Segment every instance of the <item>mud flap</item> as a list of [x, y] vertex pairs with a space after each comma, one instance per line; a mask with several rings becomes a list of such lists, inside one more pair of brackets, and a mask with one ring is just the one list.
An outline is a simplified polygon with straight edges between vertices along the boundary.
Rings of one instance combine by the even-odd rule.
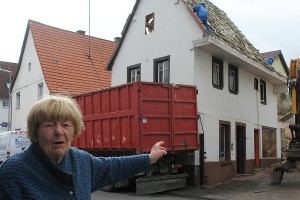
[[186, 185], [186, 179], [188, 175], [188, 174], [185, 173], [183, 174], [170, 175], [154, 176], [144, 178], [140, 178], [136, 179], [136, 193], [139, 194], [148, 194], [166, 191], [175, 189], [184, 188]]

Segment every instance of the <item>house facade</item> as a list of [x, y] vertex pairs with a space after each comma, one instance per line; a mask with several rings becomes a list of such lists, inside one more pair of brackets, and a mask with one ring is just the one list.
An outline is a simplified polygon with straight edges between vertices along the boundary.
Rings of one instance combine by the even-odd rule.
[[76, 95], [109, 87], [111, 83], [111, 73], [105, 68], [115, 48], [116, 42], [105, 40], [85, 35], [83, 31], [73, 32], [64, 30], [46, 25], [35, 21], [29, 20], [24, 38], [19, 64], [12, 86], [12, 130], [26, 130], [26, 117], [33, 104], [40, 99], [51, 94]]
[[[112, 73], [112, 86], [139, 80], [153, 82], [163, 82], [171, 84], [181, 84], [196, 85], [198, 90], [199, 134], [201, 147], [205, 150], [196, 152], [193, 158], [185, 160], [186, 167], [194, 184], [204, 183], [202, 184], [214, 185], [239, 174], [250, 173], [254, 171], [256, 167], [265, 167], [280, 160], [281, 153], [280, 144], [280, 131], [277, 126], [277, 94], [286, 92], [286, 78], [269, 66], [267, 62], [227, 16], [224, 12], [207, 0], [202, 1], [207, 5], [209, 31], [193, 12], [192, 6], [197, 5], [201, 1], [172, 0], [153, 0], [149, 1], [137, 0], [132, 12], [124, 26], [122, 38], [107, 67]], [[205, 160], [199, 159], [202, 154]]]
[[17, 68], [17, 63], [15, 63], [0, 61], [0, 110], [0, 132], [4, 132], [9, 130], [10, 126], [10, 105], [9, 90], [10, 84]]

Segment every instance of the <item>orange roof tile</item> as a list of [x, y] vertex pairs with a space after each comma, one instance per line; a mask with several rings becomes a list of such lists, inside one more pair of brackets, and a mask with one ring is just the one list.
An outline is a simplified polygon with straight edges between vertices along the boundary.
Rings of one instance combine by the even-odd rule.
[[32, 33], [35, 46], [45, 79], [47, 85], [51, 93], [66, 93], [70, 95], [76, 95], [100, 89], [111, 86], [111, 72], [105, 69], [116, 47], [116, 42], [101, 39], [81, 34], [60, 29], [29, 20], [28, 25]]

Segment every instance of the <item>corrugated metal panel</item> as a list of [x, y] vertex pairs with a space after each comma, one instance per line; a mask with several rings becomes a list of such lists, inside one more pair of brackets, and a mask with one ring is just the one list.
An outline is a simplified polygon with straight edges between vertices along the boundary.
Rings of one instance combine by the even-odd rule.
[[85, 130], [78, 139], [73, 139], [73, 146], [83, 149], [90, 150], [112, 151], [117, 150], [125, 150], [136, 151], [136, 153], [146, 152], [150, 152], [152, 146], [157, 142], [163, 140], [168, 151], [189, 150], [198, 149], [197, 102], [196, 88], [194, 86], [178, 85], [171, 85], [159, 83], [137, 82], [118, 86], [75, 97], [83, 113], [83, 120], [85, 124]]

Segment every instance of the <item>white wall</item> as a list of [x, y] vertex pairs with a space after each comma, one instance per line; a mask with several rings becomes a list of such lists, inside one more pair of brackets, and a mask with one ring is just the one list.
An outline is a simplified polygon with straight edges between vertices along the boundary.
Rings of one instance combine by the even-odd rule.
[[[28, 113], [32, 106], [38, 99], [38, 84], [43, 83], [43, 93], [45, 97], [50, 93], [48, 88], [46, 85], [37, 54], [34, 44], [32, 36], [31, 31], [29, 31], [28, 37], [21, 64], [19, 72], [12, 91], [12, 126], [11, 130], [14, 130], [18, 129], [22, 130], [26, 130], [26, 120]], [[20, 109], [16, 109], [16, 94], [20, 91]], [[31, 65], [31, 69], [29, 72], [28, 67], [29, 62]]]

